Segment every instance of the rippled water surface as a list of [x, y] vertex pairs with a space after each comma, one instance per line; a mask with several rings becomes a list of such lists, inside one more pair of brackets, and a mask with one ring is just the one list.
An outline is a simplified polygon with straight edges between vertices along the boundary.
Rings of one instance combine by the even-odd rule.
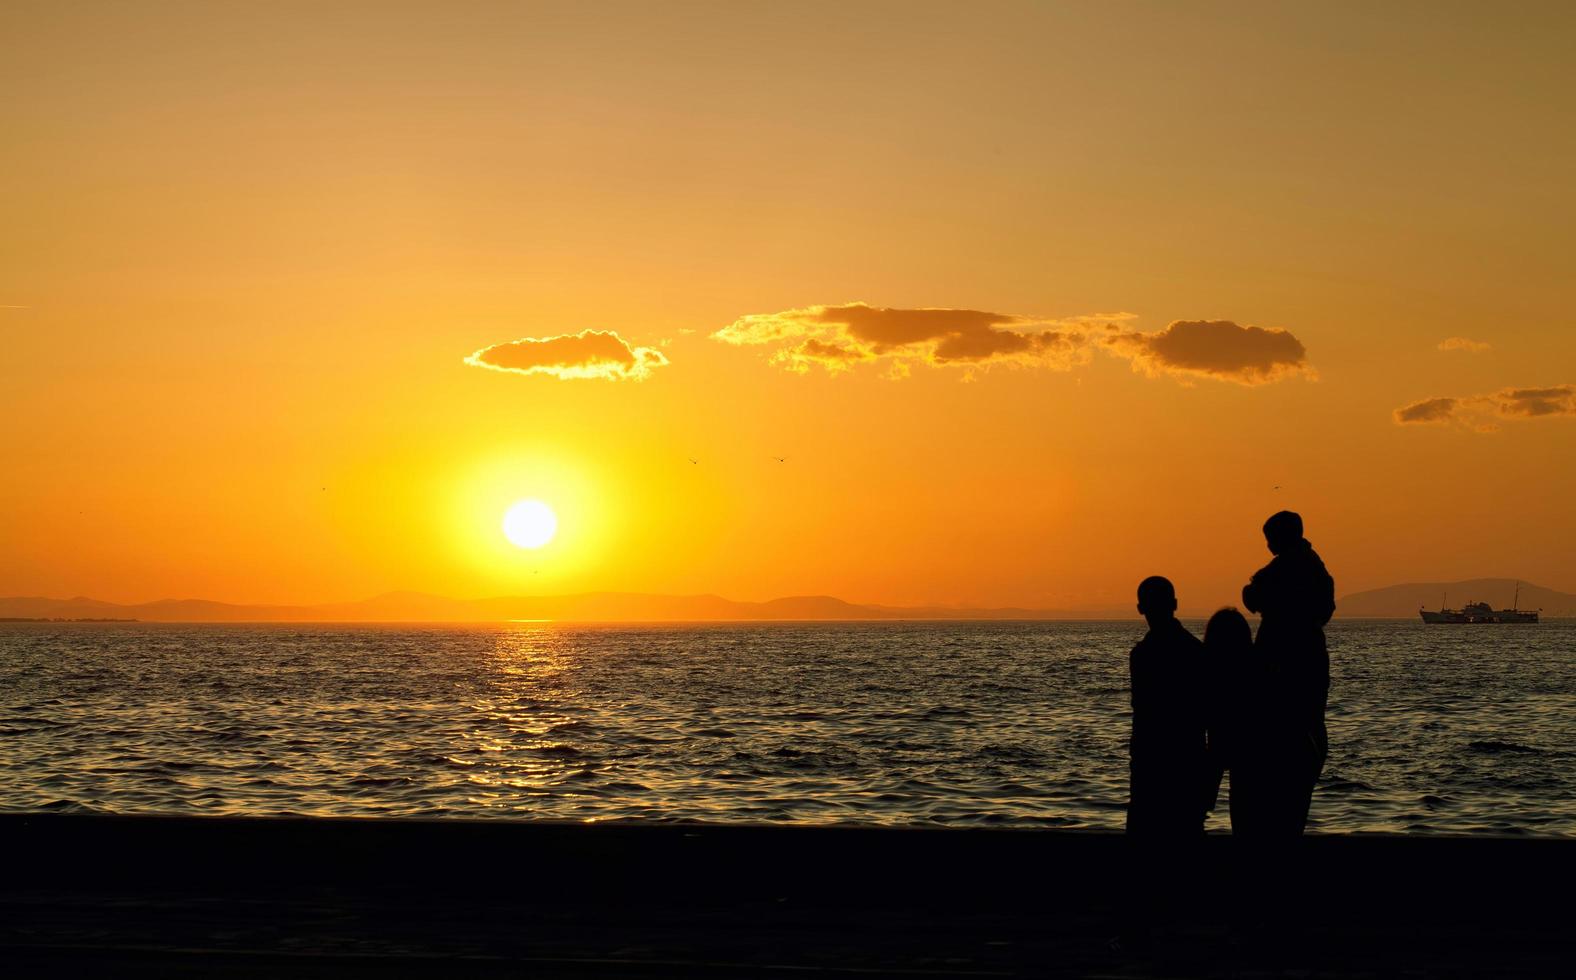
[[[1122, 824], [1126, 784], [1126, 652], [1143, 631], [1138, 623], [859, 624], [582, 627], [531, 624], [452, 628], [13, 623], [0, 630], [0, 808], [239, 814], [450, 815], [593, 819], [981, 824], [1116, 828]], [[1313, 807], [1324, 831], [1576, 834], [1576, 624], [1459, 628], [1353, 621], [1332, 626], [1331, 757]]]

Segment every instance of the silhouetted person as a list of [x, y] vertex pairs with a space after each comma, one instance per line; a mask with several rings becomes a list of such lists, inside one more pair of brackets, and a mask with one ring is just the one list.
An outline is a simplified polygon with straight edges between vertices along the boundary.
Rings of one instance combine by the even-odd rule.
[[1288, 818], [1302, 783], [1306, 740], [1300, 723], [1286, 711], [1284, 693], [1266, 649], [1255, 647], [1250, 623], [1236, 608], [1217, 611], [1205, 627], [1204, 642], [1210, 684], [1209, 753], [1216, 792], [1223, 774], [1229, 771], [1229, 810], [1233, 839], [1230, 891], [1223, 909], [1230, 917], [1234, 934], [1250, 942], [1273, 943], [1278, 931], [1300, 918], [1306, 872], [1291, 849], [1297, 838], [1294, 824]]
[[1138, 586], [1138, 608], [1150, 628], [1130, 654], [1132, 725], [1130, 748], [1130, 792], [1126, 827], [1130, 842], [1132, 893], [1121, 942], [1129, 945], [1145, 943], [1151, 921], [1159, 910], [1189, 890], [1187, 867], [1193, 845], [1202, 837], [1209, 783], [1206, 736], [1205, 667], [1202, 643], [1176, 619], [1177, 600], [1171, 581], [1154, 575]]
[[1206, 716], [1203, 644], [1176, 619], [1177, 602], [1172, 582], [1156, 575], [1144, 580], [1138, 588], [1138, 607], [1150, 628], [1130, 655], [1132, 730], [1130, 746], [1130, 798], [1127, 820], [1129, 834], [1174, 837], [1201, 833], [1206, 803]]
[[1333, 579], [1304, 535], [1301, 516], [1284, 510], [1272, 516], [1264, 525], [1265, 540], [1274, 557], [1243, 589], [1244, 606], [1262, 616], [1254, 647], [1263, 659], [1267, 679], [1259, 739], [1274, 756], [1272, 762], [1278, 776], [1265, 801], [1267, 813], [1251, 815], [1249, 831], [1285, 836], [1299, 836], [1305, 827], [1312, 793], [1328, 751], [1324, 716], [1329, 686], [1329, 662], [1324, 629], [1335, 609]]
[[1234, 607], [1218, 610], [1205, 625], [1204, 644], [1210, 688], [1209, 747], [1212, 787], [1217, 793], [1223, 774], [1229, 772], [1229, 811], [1234, 836], [1261, 834], [1267, 822], [1273, 821], [1288, 745], [1283, 737], [1278, 746], [1269, 733], [1276, 727], [1276, 696], [1263, 652], [1256, 650], [1250, 622]]

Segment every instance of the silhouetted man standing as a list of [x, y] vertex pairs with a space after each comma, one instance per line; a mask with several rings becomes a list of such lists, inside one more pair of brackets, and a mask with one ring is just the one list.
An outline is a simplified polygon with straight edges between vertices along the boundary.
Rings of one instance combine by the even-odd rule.
[[1171, 581], [1155, 575], [1142, 581], [1138, 589], [1138, 608], [1148, 622], [1149, 630], [1130, 655], [1132, 726], [1130, 749], [1130, 799], [1127, 818], [1127, 832], [1138, 837], [1175, 839], [1200, 835], [1206, 808], [1206, 712], [1204, 702], [1204, 656], [1202, 643], [1176, 619], [1177, 600]]
[[1303, 521], [1297, 513], [1283, 511], [1271, 516], [1262, 529], [1274, 559], [1255, 574], [1242, 591], [1244, 606], [1262, 616], [1254, 647], [1266, 659], [1273, 682], [1269, 694], [1276, 702], [1266, 714], [1278, 726], [1275, 731], [1258, 733], [1280, 758], [1278, 788], [1265, 802], [1270, 810], [1261, 824], [1269, 834], [1299, 836], [1305, 827], [1313, 789], [1327, 755], [1327, 737], [1324, 716], [1329, 686], [1329, 662], [1324, 629], [1335, 609], [1333, 579], [1303, 533]]
[[1187, 863], [1192, 857], [1193, 844], [1201, 840], [1208, 799], [1204, 645], [1176, 619], [1177, 600], [1171, 581], [1154, 575], [1138, 586], [1138, 607], [1150, 628], [1130, 654], [1132, 725], [1130, 748], [1130, 796], [1127, 815], [1131, 887], [1123, 930], [1117, 941], [1122, 946], [1144, 946], [1155, 917], [1190, 890]]

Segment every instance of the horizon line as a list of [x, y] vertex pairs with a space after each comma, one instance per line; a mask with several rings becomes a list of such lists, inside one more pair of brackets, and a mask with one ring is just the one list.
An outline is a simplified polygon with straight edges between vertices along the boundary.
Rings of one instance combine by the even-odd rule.
[[[551, 593], [496, 593], [470, 597], [459, 597], [414, 589], [390, 589], [360, 598], [306, 601], [255, 601], [167, 595], [153, 599], [128, 601], [104, 599], [81, 593], [63, 597], [40, 594], [0, 595], [0, 601], [91, 602], [130, 608], [175, 603], [196, 603], [240, 607], [304, 609], [365, 604], [386, 598], [406, 596], [469, 604], [506, 601], [548, 601], [601, 596], [683, 600], [712, 600], [741, 605], [764, 605], [793, 601], [824, 600], [858, 608], [898, 611], [908, 609], [947, 609], [961, 611], [1011, 610], [1016, 611], [1069, 613], [1110, 611], [1132, 605], [1131, 599], [1079, 606], [1037, 606], [1014, 603], [984, 604], [942, 601], [892, 602], [852, 600], [827, 592], [801, 592], [774, 596], [764, 599], [735, 599], [717, 592], [657, 592], [620, 589], [604, 589]], [[1489, 575], [1447, 580], [1410, 580], [1345, 592], [1340, 599], [1393, 589], [1486, 582], [1515, 582], [1520, 586], [1554, 592], [1565, 592], [1518, 577]]]

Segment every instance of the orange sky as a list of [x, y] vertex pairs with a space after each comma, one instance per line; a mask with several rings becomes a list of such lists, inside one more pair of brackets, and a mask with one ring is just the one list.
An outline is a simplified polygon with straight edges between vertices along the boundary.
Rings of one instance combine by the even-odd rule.
[[[864, 602], [1113, 606], [1152, 571], [1176, 578], [1185, 604], [1227, 603], [1264, 556], [1258, 524], [1282, 505], [1300, 509], [1342, 592], [1403, 581], [1505, 575], [1575, 591], [1576, 283], [1576, 74], [1571, 6], [1156, 4], [380, 4], [7, 4], [1, 12], [0, 403], [0, 594], [316, 602], [406, 588], [462, 596], [617, 589], [759, 598], [813, 592]], [[560, 535], [540, 552], [514, 549], [498, 528], [505, 506], [538, 496], [559, 510]]]

